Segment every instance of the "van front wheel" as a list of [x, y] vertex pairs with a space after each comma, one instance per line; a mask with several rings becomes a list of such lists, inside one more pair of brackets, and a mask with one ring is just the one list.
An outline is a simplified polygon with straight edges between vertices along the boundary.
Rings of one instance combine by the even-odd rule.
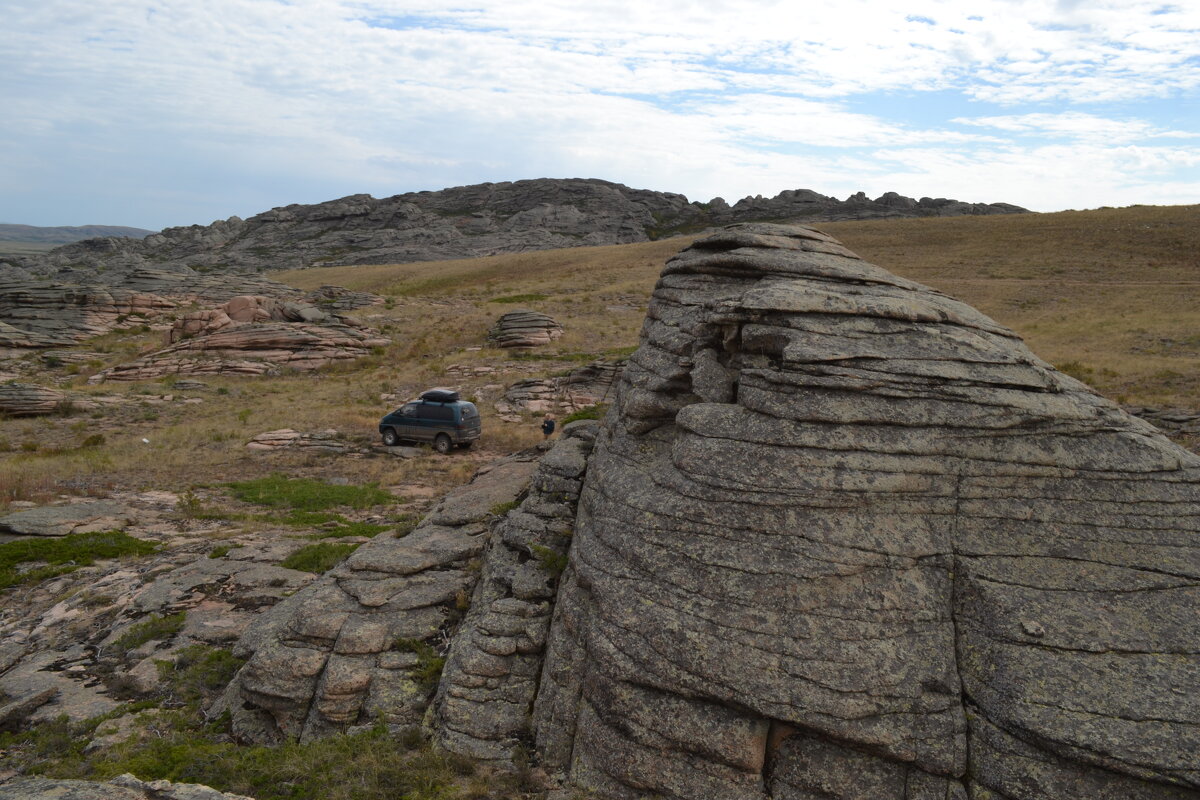
[[400, 440], [394, 428], [388, 428], [383, 431], [382, 435], [383, 443], [389, 447], [397, 445]]
[[434, 449], [440, 454], [446, 454], [450, 452], [452, 445], [450, 438], [445, 434], [439, 434], [434, 441]]

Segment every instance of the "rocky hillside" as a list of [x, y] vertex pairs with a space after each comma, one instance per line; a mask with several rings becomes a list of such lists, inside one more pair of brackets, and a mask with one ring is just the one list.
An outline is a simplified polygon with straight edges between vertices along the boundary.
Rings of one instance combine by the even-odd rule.
[[49, 253], [0, 261], [0, 277], [46, 276], [67, 268], [121, 272], [137, 268], [180, 269], [188, 267], [203, 272], [254, 272], [272, 269], [292, 269], [331, 264], [384, 264], [461, 258], [564, 247], [639, 242], [731, 223], [758, 220], [820, 221], [898, 217], [973, 215], [1019, 213], [1026, 209], [1003, 203], [982, 204], [930, 198], [912, 199], [890, 192], [873, 200], [860, 193], [842, 201], [807, 190], [786, 191], [773, 198], [748, 197], [730, 205], [719, 197], [707, 203], [691, 202], [683, 195], [636, 189], [600, 180], [540, 179], [450, 188], [441, 191], [409, 193], [378, 200], [365, 193], [314, 205], [292, 205], [268, 211], [245, 220], [235, 217], [208, 225], [170, 228], [142, 239], [97, 238], [61, 247]]
[[143, 238], [155, 232], [145, 229], [122, 226], [95, 225], [46, 227], [17, 224], [0, 224], [0, 242], [11, 241], [54, 244], [66, 244], [92, 238], [118, 237]]

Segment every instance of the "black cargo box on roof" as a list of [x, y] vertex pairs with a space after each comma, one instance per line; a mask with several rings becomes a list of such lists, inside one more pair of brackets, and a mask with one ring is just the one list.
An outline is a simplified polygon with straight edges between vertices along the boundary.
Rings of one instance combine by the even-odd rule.
[[455, 402], [459, 400], [460, 396], [458, 392], [450, 389], [442, 388], [435, 388], [424, 392], [420, 395], [420, 399], [431, 402]]

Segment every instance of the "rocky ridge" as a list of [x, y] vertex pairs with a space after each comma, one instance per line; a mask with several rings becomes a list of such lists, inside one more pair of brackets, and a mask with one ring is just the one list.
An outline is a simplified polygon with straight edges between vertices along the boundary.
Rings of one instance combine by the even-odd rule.
[[788, 190], [773, 198], [747, 197], [731, 205], [718, 197], [707, 203], [690, 202], [683, 195], [637, 189], [595, 179], [540, 179], [466, 186], [376, 199], [364, 193], [313, 205], [293, 205], [276, 208], [245, 220], [235, 217], [207, 225], [170, 228], [142, 239], [101, 238], [70, 244], [43, 255], [0, 259], [0, 276], [48, 276], [65, 269], [122, 273], [146, 268], [242, 273], [337, 264], [380, 264], [463, 258], [531, 250], [637, 242], [746, 220], [779, 219], [818, 221], [898, 217], [1017, 213], [1026, 209], [1003, 203], [968, 203], [941, 198], [912, 199], [890, 192], [872, 200], [861, 192], [842, 201], [807, 190]]

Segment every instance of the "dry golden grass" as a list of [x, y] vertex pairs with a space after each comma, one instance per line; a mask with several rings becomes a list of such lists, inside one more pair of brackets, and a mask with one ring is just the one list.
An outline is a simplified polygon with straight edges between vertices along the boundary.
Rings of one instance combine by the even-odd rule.
[[[682, 237], [640, 244], [547, 251], [466, 260], [399, 265], [338, 267], [279, 273], [271, 277], [303, 289], [332, 283], [384, 294], [389, 304], [360, 310], [359, 318], [392, 338], [384, 352], [350, 365], [273, 378], [211, 379], [202, 404], [138, 404], [139, 397], [173, 392], [169, 381], [75, 389], [128, 395], [132, 402], [113, 411], [33, 420], [0, 420], [0, 501], [122, 487], [186, 489], [189, 485], [247, 479], [278, 471], [305, 477], [340, 477], [394, 487], [397, 493], [427, 496], [466, 480], [479, 463], [540, 441], [536, 420], [504, 424], [491, 406], [501, 387], [523, 377], [552, 375], [592, 358], [619, 356], [636, 344], [648, 297], [665, 260], [691, 241]], [[869, 261], [957, 296], [1022, 334], [1035, 352], [1125, 403], [1200, 406], [1200, 206], [1117, 209], [1056, 214], [832, 223], [819, 225]], [[308, 431], [333, 428], [364, 443], [376, 441], [378, 418], [396, 405], [379, 397], [386, 392], [406, 399], [433, 385], [452, 385], [480, 401], [485, 433], [477, 448], [442, 458], [431, 453], [411, 460], [252, 453], [243, 446], [254, 433], [285, 427]], [[481, 347], [488, 328], [500, 314], [524, 305], [546, 312], [566, 326], [564, 337], [529, 357]], [[98, 342], [116, 358], [130, 358], [149, 345], [144, 334], [111, 334]], [[83, 437], [98, 431], [106, 437], [102, 447], [74, 450]], [[494, 298], [541, 293], [546, 299], [517, 304], [493, 302]], [[492, 370], [462, 378], [462, 367]]]
[[1118, 401], [1137, 404], [1197, 407], [1200, 395], [1200, 205], [1071, 211], [1051, 214], [830, 223], [819, 226], [867, 260], [958, 297], [1020, 333], [1033, 351]]

